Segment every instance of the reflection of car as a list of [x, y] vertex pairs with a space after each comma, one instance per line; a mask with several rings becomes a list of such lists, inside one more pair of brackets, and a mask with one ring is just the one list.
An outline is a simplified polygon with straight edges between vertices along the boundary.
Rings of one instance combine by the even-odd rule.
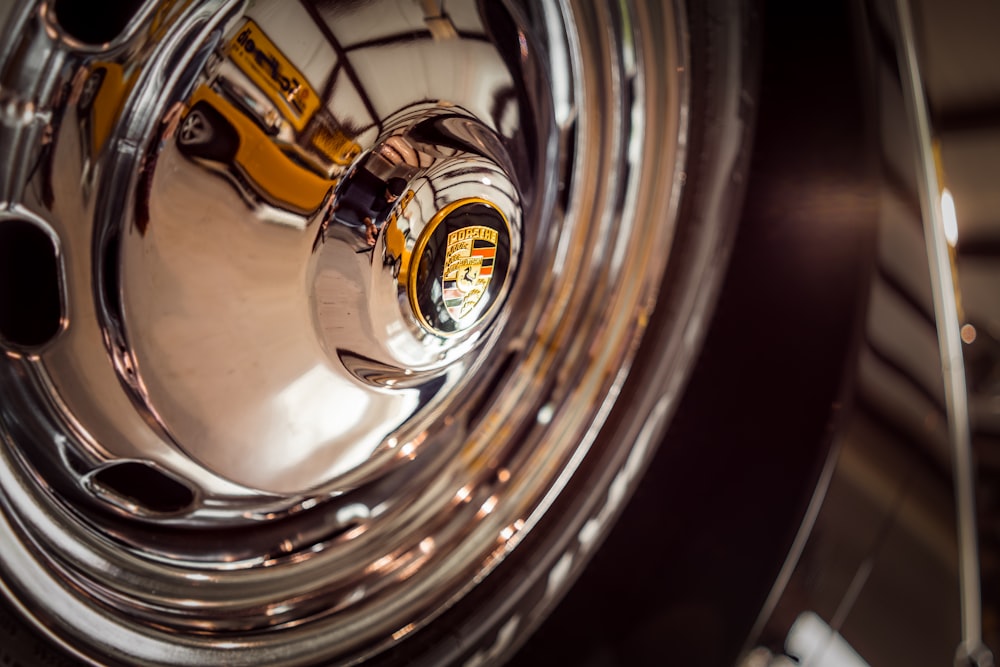
[[[222, 35], [254, 58], [217, 56], [168, 90], [128, 92], [185, 100], [175, 145], [185, 155], [157, 173], [159, 234], [130, 234], [134, 153], [156, 153], [158, 145], [125, 146], [92, 177], [98, 197], [60, 190], [53, 206], [14, 196], [9, 212], [52, 245], [55, 333], [20, 348], [0, 336], [0, 577], [7, 651], [51, 661], [66, 653], [122, 664], [237, 664], [514, 665], [901, 666], [990, 664], [981, 637], [995, 617], [980, 615], [965, 396], [988, 445], [997, 442], [996, 242], [987, 235], [976, 246], [944, 237], [945, 179], [962, 182], [945, 135], [937, 152], [929, 136], [913, 35], [906, 0], [752, 5], [738, 1], [532, 3], [256, 2], [214, 13]], [[354, 177], [387, 135], [412, 140], [407, 191], [372, 249], [334, 217]], [[495, 279], [489, 313], [445, 328], [448, 256], [485, 268], [487, 256], [510, 267]], [[214, 200], [220, 184], [200, 167], [226, 175], [250, 202], [303, 214], [331, 201], [324, 224], [298, 228], [240, 224], [247, 207]], [[41, 29], [0, 32], [0, 55], [53, 50]], [[950, 130], [967, 152], [996, 115], [962, 110]], [[118, 74], [97, 69], [78, 108], [95, 107]], [[374, 138], [359, 147], [326, 112], [342, 109]], [[19, 150], [0, 153], [5, 168], [36, 147], [28, 130], [8, 133]], [[279, 59], [276, 46], [300, 37], [330, 46]], [[210, 14], [202, 4], [174, 34], [179, 46]], [[952, 283], [971, 258], [987, 290]], [[15, 263], [8, 263], [0, 290], [22, 289]], [[46, 58], [0, 62], [6, 77]], [[370, 204], [385, 173], [358, 188]], [[963, 344], [975, 381], [961, 383]], [[0, 224], [9, 257], [21, 246]], [[41, 27], [51, 15], [39, 10], [24, 22]], [[482, 207], [505, 219], [490, 228]], [[162, 67], [137, 55], [136, 68]]]
[[86, 77], [78, 99], [78, 111], [82, 114], [88, 112], [97, 96], [98, 91], [101, 87], [104, 78], [107, 72], [106, 67], [95, 67]]
[[[123, 110], [123, 106], [136, 82], [138, 71], [134, 68], [125, 68], [113, 59], [103, 61], [99, 60], [90, 64], [77, 98], [77, 113], [89, 135], [88, 153], [93, 157], [100, 153]], [[163, 0], [152, 14], [146, 33], [149, 45], [156, 44], [164, 35], [172, 20], [190, 4], [191, 0]]]
[[96, 156], [104, 146], [122, 111], [122, 107], [135, 82], [135, 73], [127, 77], [119, 64], [112, 62], [100, 62], [92, 66], [81, 87], [77, 104], [77, 114], [87, 131], [85, 135], [89, 141], [86, 147], [91, 156]]
[[207, 163], [231, 175], [245, 196], [254, 202], [261, 202], [298, 213], [312, 213], [321, 205], [327, 193], [336, 183], [315, 157], [294, 143], [284, 143], [266, 132], [260, 125], [218, 93], [203, 85], [191, 97], [189, 110], [181, 121], [177, 134], [177, 145], [183, 154]]
[[182, 153], [228, 174], [251, 202], [306, 215], [316, 211], [336, 182], [336, 175], [360, 153], [358, 145], [344, 133], [328, 111], [320, 109], [320, 100], [303, 75], [288, 62], [280, 51], [253, 21], [248, 22], [223, 50], [222, 63], [211, 80], [198, 86], [188, 101], [188, 109], [178, 129], [177, 144]]

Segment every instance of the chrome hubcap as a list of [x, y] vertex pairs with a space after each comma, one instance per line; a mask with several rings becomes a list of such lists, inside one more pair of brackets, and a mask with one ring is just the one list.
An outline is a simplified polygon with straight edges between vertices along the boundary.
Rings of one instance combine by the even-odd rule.
[[449, 2], [445, 14], [433, 3], [237, 3], [218, 1], [150, 3], [113, 42], [89, 46], [66, 34], [46, 1], [16, 10], [0, 43], [3, 80], [2, 145], [13, 147], [0, 166], [6, 215], [52, 239], [60, 320], [44, 340], [4, 340], [0, 366], [4, 584], [60, 642], [80, 654], [197, 665], [242, 651], [260, 662], [362, 659], [405, 637], [459, 599], [518, 545], [586, 456], [627, 374], [656, 298], [673, 240], [681, 159], [685, 76], [682, 44], [672, 6]]

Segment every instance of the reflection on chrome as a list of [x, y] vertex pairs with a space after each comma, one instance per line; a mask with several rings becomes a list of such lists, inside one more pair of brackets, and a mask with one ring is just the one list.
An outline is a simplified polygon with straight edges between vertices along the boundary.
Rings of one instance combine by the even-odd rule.
[[[208, 168], [227, 175], [261, 219], [303, 227], [327, 198], [341, 172], [359, 155], [358, 135], [336, 118], [309, 82], [309, 78], [286, 58], [285, 53], [302, 49], [297, 45], [306, 35], [282, 31], [283, 44], [275, 43], [251, 17], [237, 27], [235, 36], [217, 46], [196, 82], [196, 87], [184, 104], [184, 115], [176, 141], [180, 153]], [[332, 51], [332, 47], [320, 48], [322, 34], [316, 30], [310, 45], [310, 51]], [[266, 20], [268, 12], [263, 8], [255, 8], [253, 13]]]

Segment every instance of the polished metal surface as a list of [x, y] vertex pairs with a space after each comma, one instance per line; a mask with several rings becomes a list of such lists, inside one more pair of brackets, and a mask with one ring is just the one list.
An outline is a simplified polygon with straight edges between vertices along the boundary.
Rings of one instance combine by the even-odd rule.
[[416, 2], [311, 3], [166, 0], [144, 3], [117, 38], [84, 44], [61, 26], [51, 1], [14, 8], [0, 36], [0, 196], [7, 218], [30, 222], [51, 237], [58, 261], [61, 311], [58, 332], [37, 344], [4, 343], [0, 374], [2, 588], [59, 643], [86, 658], [201, 665], [212, 661], [296, 664], [319, 660], [353, 661], [382, 650], [428, 622], [490, 571], [533, 525], [583, 458], [623, 382], [655, 301], [673, 238], [683, 142], [684, 49], [671, 8], [559, 3], [447, 3], [447, 12]]

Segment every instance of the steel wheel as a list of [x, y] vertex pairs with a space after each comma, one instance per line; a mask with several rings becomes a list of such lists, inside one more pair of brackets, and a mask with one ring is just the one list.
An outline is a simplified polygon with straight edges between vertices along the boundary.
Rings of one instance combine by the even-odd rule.
[[[700, 166], [685, 164], [689, 118], [689, 17], [680, 3], [350, 3], [214, 2], [144, 4], [115, 40], [94, 45], [76, 39], [48, 2], [13, 10], [0, 43], [5, 96], [0, 199], [9, 203], [0, 231], [26, 225], [40, 237], [50, 290], [41, 295], [28, 273], [4, 285], [3, 322], [46, 317], [32, 337], [2, 326], [2, 585], [12, 605], [63, 650], [94, 661], [134, 664], [307, 664], [397, 658], [499, 660], [551, 605], [613, 518], [668, 420], [700, 338], [721, 270], [728, 231], [725, 204], [743, 137], [736, 86], [740, 18], [716, 40], [734, 49], [699, 89], [715, 95], [713, 133], [698, 141]], [[239, 143], [222, 169], [183, 159], [176, 145], [195, 136], [193, 105], [208, 105], [233, 127]], [[99, 66], [112, 73], [90, 101], [94, 115], [111, 114], [110, 129], [74, 121], [88, 73]], [[466, 621], [461, 641], [440, 641], [441, 615], [491, 609], [488, 622]], [[503, 601], [482, 602], [484, 591], [523, 576], [524, 583], [543, 581], [544, 599], [507, 591]], [[712, 173], [678, 216], [685, 175], [692, 170]], [[48, 303], [47, 316], [13, 306], [23, 291]], [[432, 652], [410, 636], [435, 638]]]

